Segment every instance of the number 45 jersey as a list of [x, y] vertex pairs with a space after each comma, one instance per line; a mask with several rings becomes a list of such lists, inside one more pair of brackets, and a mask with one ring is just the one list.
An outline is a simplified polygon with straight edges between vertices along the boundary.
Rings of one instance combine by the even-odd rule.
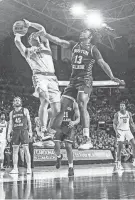
[[24, 113], [24, 108], [22, 108], [18, 111], [13, 110], [13, 116], [12, 114], [13, 122], [13, 129], [16, 130], [16, 129], [23, 130], [21, 129], [25, 130], [24, 129], [26, 130], [28, 128], [27, 123], [27, 118]]
[[94, 58], [93, 57], [92, 51], [94, 46], [91, 44], [87, 45], [87, 47], [85, 47], [85, 48], [80, 45], [80, 43], [78, 43], [73, 47], [72, 52], [72, 69], [71, 80], [79, 80], [92, 78], [92, 71], [93, 65], [95, 62]]

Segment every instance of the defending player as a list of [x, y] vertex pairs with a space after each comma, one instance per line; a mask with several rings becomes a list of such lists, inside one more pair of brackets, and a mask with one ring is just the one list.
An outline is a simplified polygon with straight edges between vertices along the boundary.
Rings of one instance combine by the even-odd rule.
[[27, 173], [31, 173], [31, 159], [29, 151], [28, 142], [29, 144], [29, 137], [32, 137], [32, 129], [30, 117], [28, 109], [22, 107], [22, 101], [20, 97], [15, 97], [13, 101], [13, 106], [14, 108], [12, 112], [11, 110], [9, 117], [10, 117], [8, 131], [8, 141], [10, 141], [10, 136], [12, 131], [12, 137], [13, 155], [13, 170], [9, 173], [13, 174], [17, 174], [18, 172], [18, 157], [19, 145], [22, 144], [22, 146], [23, 146], [27, 164]]
[[60, 155], [60, 142], [63, 141], [65, 142], [65, 146], [67, 153], [69, 167], [68, 172], [68, 176], [72, 176], [74, 175], [73, 162], [73, 156], [72, 145], [74, 141], [75, 131], [75, 125], [79, 124], [80, 120], [80, 114], [79, 110], [78, 105], [75, 101], [71, 106], [68, 107], [64, 113], [64, 117], [62, 123], [62, 132], [59, 134], [55, 134], [54, 138], [53, 139], [55, 143], [55, 145], [54, 149], [57, 156], [56, 167], [57, 169], [60, 168], [61, 162], [62, 157], [63, 157], [61, 153]]
[[7, 143], [7, 123], [5, 113], [1, 112], [0, 117], [0, 160], [1, 164], [0, 169], [3, 170], [4, 155], [4, 151]]
[[123, 147], [123, 142], [124, 144], [125, 139], [129, 141], [131, 143], [133, 150], [133, 154], [134, 160], [133, 164], [135, 167], [135, 140], [131, 132], [131, 128], [134, 132], [135, 130], [135, 125], [132, 118], [132, 114], [126, 110], [126, 106], [125, 103], [121, 102], [120, 105], [120, 111], [118, 112], [114, 115], [113, 125], [114, 131], [115, 129], [118, 144], [117, 149], [117, 168], [119, 169], [123, 169], [122, 165], [121, 164], [121, 151]]
[[81, 120], [83, 128], [83, 136], [84, 136], [86, 140], [85, 144], [83, 144], [79, 147], [82, 149], [89, 149], [92, 147], [89, 130], [90, 123], [89, 114], [87, 110], [87, 106], [90, 96], [92, 89], [92, 85], [93, 81], [92, 72], [93, 65], [96, 61], [99, 65], [105, 72], [110, 78], [113, 81], [123, 84], [123, 82], [117, 78], [114, 77], [112, 72], [109, 66], [103, 59], [99, 51], [96, 46], [92, 44], [92, 40], [94, 39], [95, 35], [96, 34], [92, 31], [94, 30], [87, 29], [80, 33], [79, 41], [80, 42], [76, 43], [72, 41], [66, 41], [59, 38], [51, 35], [47, 33], [43, 33], [44, 36], [52, 42], [57, 43], [55, 44], [60, 45], [65, 48], [69, 48], [72, 49], [72, 72], [69, 85], [66, 88], [62, 97], [61, 104], [61, 110], [60, 112], [54, 120], [52, 128], [56, 130], [57, 130], [58, 134], [62, 131], [61, 130], [60, 128], [64, 114], [64, 112], [67, 108], [67, 107], [71, 105], [74, 100], [77, 99], [77, 104], [78, 102], [80, 112]]
[[26, 27], [32, 27], [40, 31], [36, 32], [35, 32], [30, 35], [28, 41], [31, 47], [30, 48], [26, 48], [23, 44], [21, 40], [22, 35], [17, 32], [13, 31], [15, 32], [15, 38], [14, 40], [17, 47], [22, 55], [26, 60], [28, 63], [31, 69], [33, 74], [32, 78], [35, 89], [35, 91], [34, 96], [38, 97], [40, 99], [39, 116], [41, 124], [41, 128], [42, 132], [46, 131], [47, 122], [48, 118], [47, 113], [48, 104], [50, 103], [51, 109], [54, 116], [58, 115], [57, 114], [60, 110], [60, 93], [59, 91], [57, 78], [54, 73], [55, 73], [54, 66], [52, 58], [52, 53], [50, 47], [49, 42], [46, 38], [38, 36], [38, 33], [42, 32], [46, 32], [43, 26], [39, 24], [35, 23], [32, 23], [24, 19]]

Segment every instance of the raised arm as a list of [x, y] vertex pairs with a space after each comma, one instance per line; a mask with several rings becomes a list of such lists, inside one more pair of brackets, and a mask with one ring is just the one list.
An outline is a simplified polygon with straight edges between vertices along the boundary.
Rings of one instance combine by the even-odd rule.
[[16, 46], [19, 50], [22, 55], [22, 56], [26, 57], [27, 48], [24, 46], [21, 40], [21, 36], [22, 37], [20, 34], [16, 34], [14, 40]]
[[11, 111], [9, 115], [9, 120], [8, 127], [7, 136], [7, 140], [10, 141], [10, 135], [13, 129], [13, 120], [12, 119], [13, 111]]
[[93, 56], [96, 61], [98, 64], [110, 78], [111, 80], [120, 83], [118, 84], [123, 84], [125, 83], [117, 78], [115, 78], [110, 67], [109, 66], [104, 60], [99, 50], [94, 46], [93, 49], [92, 54], [93, 52]]

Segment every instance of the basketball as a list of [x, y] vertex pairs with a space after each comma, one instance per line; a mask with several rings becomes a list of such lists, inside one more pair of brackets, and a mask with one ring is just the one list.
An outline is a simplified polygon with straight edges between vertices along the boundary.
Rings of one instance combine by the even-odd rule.
[[23, 21], [16, 21], [13, 26], [13, 31], [14, 35], [19, 34], [23, 36], [27, 33], [28, 29], [28, 27], [27, 27], [25, 22]]

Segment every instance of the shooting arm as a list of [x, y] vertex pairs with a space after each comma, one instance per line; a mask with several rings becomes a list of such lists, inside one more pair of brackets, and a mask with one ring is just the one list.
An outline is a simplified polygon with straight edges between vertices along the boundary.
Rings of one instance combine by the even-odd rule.
[[17, 34], [16, 33], [14, 40], [16, 46], [19, 50], [22, 55], [22, 56], [26, 57], [27, 49], [23, 44], [21, 40], [21, 35]]

